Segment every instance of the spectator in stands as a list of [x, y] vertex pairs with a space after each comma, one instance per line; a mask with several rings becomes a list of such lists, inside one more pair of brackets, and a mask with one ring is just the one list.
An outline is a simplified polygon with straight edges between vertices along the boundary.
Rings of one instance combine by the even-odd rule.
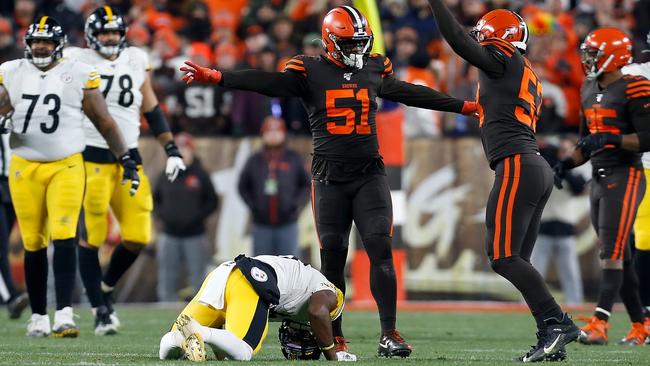
[[181, 31], [181, 34], [185, 36], [190, 42], [204, 42], [209, 40], [212, 32], [212, 24], [209, 17], [208, 9], [205, 3], [201, 1], [195, 1], [190, 6], [186, 24]]
[[11, 23], [8, 19], [4, 18], [0, 18], [0, 64], [10, 60], [18, 59], [23, 57], [23, 49], [18, 47], [16, 43], [14, 38], [13, 31]]
[[208, 172], [204, 170], [199, 160], [194, 156], [194, 145], [191, 135], [184, 133], [176, 135], [176, 141], [187, 168], [179, 174], [178, 178], [173, 182], [169, 182], [164, 173], [158, 178], [154, 191], [155, 214], [162, 224], [162, 231], [157, 243], [158, 285], [157, 291], [159, 301], [177, 301], [179, 298], [177, 294], [179, 275], [181, 271], [181, 262], [185, 261], [185, 269], [189, 279], [189, 283], [194, 293], [200, 288], [207, 267], [205, 220], [216, 210], [218, 203], [218, 198]]
[[[560, 190], [554, 189], [550, 197], [542, 217], [538, 239], [531, 257], [531, 262], [542, 276], [546, 275], [549, 262], [552, 257], [555, 261], [566, 304], [581, 304], [583, 300], [583, 288], [576, 246], [575, 229], [577, 218], [572, 207], [573, 197], [582, 193], [585, 188], [586, 181], [579, 173], [571, 171], [567, 174], [563, 183], [567, 189]], [[549, 144], [542, 146], [540, 150], [542, 155], [552, 166], [563, 159], [571, 155], [575, 142], [569, 139], [562, 139], [559, 148]]]
[[274, 23], [272, 29], [272, 36], [277, 56], [280, 58], [288, 58], [292, 57], [298, 52], [294, 44], [294, 37], [295, 37], [293, 24], [289, 18], [284, 16], [278, 18]]
[[284, 120], [274, 117], [267, 117], [261, 129], [263, 148], [248, 159], [241, 173], [238, 185], [239, 193], [252, 213], [253, 255], [299, 255], [297, 218], [300, 212], [307, 201], [310, 184], [310, 179], [301, 157], [296, 152], [285, 145], [286, 139], [286, 128]]

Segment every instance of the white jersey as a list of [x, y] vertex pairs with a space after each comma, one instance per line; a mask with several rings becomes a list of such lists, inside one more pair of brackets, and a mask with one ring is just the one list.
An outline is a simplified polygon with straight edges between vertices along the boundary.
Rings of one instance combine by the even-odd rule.
[[84, 120], [82, 105], [84, 89], [99, 88], [99, 74], [89, 65], [76, 61], [61, 60], [52, 68], [46, 71], [42, 71], [25, 58], [6, 62], [0, 65], [0, 83], [7, 89], [13, 109], [13, 127], [10, 139], [10, 145], [14, 153], [27, 160], [38, 161], [56, 161], [83, 151], [85, 147]]
[[[277, 283], [280, 294], [279, 304], [273, 308], [276, 314], [300, 320], [307, 320], [307, 307], [309, 299], [313, 293], [323, 290], [334, 292], [339, 300], [338, 306], [331, 314], [333, 319], [339, 316], [343, 308], [343, 294], [317, 270], [310, 266], [292, 257], [262, 255], [254, 258], [270, 265], [274, 270], [277, 276]], [[210, 273], [208, 281], [198, 301], [207, 304], [217, 309], [222, 309], [224, 306], [226, 282], [230, 273], [235, 267], [234, 262], [230, 261], [222, 264]]]
[[[144, 51], [134, 47], [126, 47], [116, 59], [112, 61], [104, 57], [94, 50], [87, 48], [68, 47], [64, 49], [64, 57], [79, 60], [95, 67], [101, 75], [101, 89], [104, 95], [109, 112], [117, 123], [123, 135], [128, 148], [137, 148], [140, 131], [140, 122], [141, 108], [143, 97], [141, 91], [147, 73], [150, 68], [148, 57]], [[105, 140], [93, 125], [89, 123], [86, 126], [86, 145], [106, 149], [110, 148]]]
[[[623, 67], [622, 71], [624, 74], [645, 76], [644, 77], [650, 80], [650, 61], [642, 64], [633, 64]], [[644, 168], [650, 169], [650, 152], [647, 152], [642, 155], [642, 160]]]

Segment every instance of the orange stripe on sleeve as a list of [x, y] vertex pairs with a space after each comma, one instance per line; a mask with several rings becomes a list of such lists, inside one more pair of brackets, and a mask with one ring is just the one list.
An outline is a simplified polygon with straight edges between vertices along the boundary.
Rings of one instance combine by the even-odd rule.
[[628, 89], [643, 85], [650, 85], [650, 80], [640, 80], [642, 81], [638, 81], [630, 83], [627, 86]]
[[511, 158], [509, 157], [504, 159], [504, 174], [502, 184], [500, 189], [498, 201], [495, 216], [495, 229], [493, 241], [493, 260], [500, 259], [500, 249], [499, 249], [501, 229], [501, 216], [503, 205], [504, 198], [507, 187], [510, 169], [509, 165]]
[[514, 203], [516, 196], [520, 178], [520, 165], [521, 155], [517, 154], [514, 158], [514, 164], [513, 181], [511, 190], [509, 194], [506, 216], [505, 241], [505, 257], [509, 257], [513, 254], [511, 252], [512, 246], [511, 247], [512, 224], [512, 214]]
[[293, 65], [288, 65], [287, 64], [286, 69], [289, 69], [297, 71], [304, 73], [306, 73], [306, 69], [303, 67], [301, 67]]
[[387, 58], [385, 58], [384, 63], [384, 65], [387, 65], [392, 62]]
[[636, 177], [634, 181], [633, 188], [633, 192], [631, 198], [627, 216], [627, 221], [622, 240], [622, 249], [620, 252], [619, 259], [624, 259], [625, 246], [628, 240], [629, 234], [631, 230], [631, 227], [634, 221], [634, 216], [638, 206], [636, 201], [638, 194], [638, 188], [641, 176], [643, 173], [639, 170], [635, 169]]
[[635, 171], [633, 167], [630, 167], [628, 177], [626, 189], [623, 201], [623, 205], [620, 216], [618, 230], [615, 245], [614, 251], [610, 259], [617, 259], [620, 249], [623, 244], [623, 237], [624, 229], [626, 226], [626, 220], [627, 218], [629, 201], [633, 185], [635, 175]]
[[647, 96], [650, 96], [650, 91], [646, 91], [648, 92], [642, 92], [631, 95], [628, 95], [629, 100], [630, 99], [634, 99]]
[[644, 85], [636, 87], [632, 88], [628, 88], [626, 91], [626, 94], [632, 94], [643, 91], [650, 91], [650, 85]]
[[300, 59], [294, 58], [291, 59], [287, 62], [294, 62], [300, 64], [304, 64], [304, 61]]

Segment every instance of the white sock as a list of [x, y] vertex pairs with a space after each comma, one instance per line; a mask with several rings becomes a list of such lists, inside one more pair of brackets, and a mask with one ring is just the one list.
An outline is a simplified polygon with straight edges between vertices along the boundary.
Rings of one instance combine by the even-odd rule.
[[232, 360], [247, 361], [251, 359], [253, 354], [253, 349], [245, 342], [237, 337], [229, 331], [220, 329], [217, 329], [201, 326], [199, 330], [205, 343], [227, 354], [228, 358]]
[[182, 354], [181, 344], [183, 340], [182, 334], [178, 331], [172, 331], [167, 333], [161, 338], [159, 352], [159, 357], [161, 360], [168, 359], [177, 359], [181, 358]]

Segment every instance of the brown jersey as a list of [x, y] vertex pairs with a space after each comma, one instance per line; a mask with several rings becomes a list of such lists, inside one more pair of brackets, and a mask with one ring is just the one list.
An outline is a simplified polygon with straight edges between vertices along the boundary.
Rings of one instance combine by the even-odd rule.
[[[649, 109], [646, 105], [650, 99], [650, 82], [642, 76], [626, 75], [602, 89], [597, 80], [587, 80], [583, 85], [581, 92], [581, 108], [582, 114], [581, 135], [601, 133], [609, 133], [619, 135], [637, 133], [648, 129], [650, 122], [646, 117], [644, 122], [642, 116], [647, 117]], [[593, 152], [590, 159], [594, 167], [641, 166], [641, 153], [626, 150], [612, 146], [605, 146], [602, 150]]]
[[527, 59], [522, 56], [510, 43], [499, 39], [490, 39], [480, 44], [489, 52], [489, 54], [503, 64], [503, 72], [499, 75], [493, 75], [482, 70], [479, 71], [479, 87], [477, 91], [477, 98], [480, 121], [482, 143], [490, 165], [493, 169], [498, 161], [508, 156], [524, 153], [539, 153], [535, 135], [536, 125], [542, 103], [542, 85]]

